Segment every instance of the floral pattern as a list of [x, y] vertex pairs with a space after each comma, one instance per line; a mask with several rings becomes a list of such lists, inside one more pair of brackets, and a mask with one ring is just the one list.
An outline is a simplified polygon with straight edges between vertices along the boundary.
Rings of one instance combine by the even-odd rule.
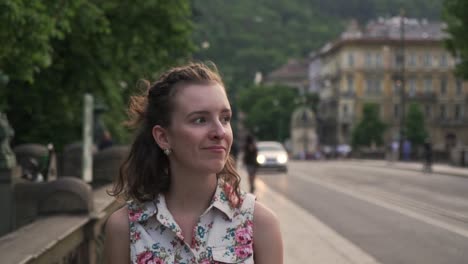
[[253, 263], [253, 217], [255, 198], [252, 194], [241, 193], [239, 209], [230, 206], [228, 196], [231, 192], [230, 186], [220, 181], [209, 207], [200, 217], [199, 221], [192, 231], [192, 239], [190, 244], [185, 243], [182, 231], [167, 208], [164, 195], [160, 195], [155, 201], [140, 204], [132, 201], [128, 202], [128, 214], [130, 225], [131, 261], [136, 264], [191, 264], [242, 263], [249, 264]]

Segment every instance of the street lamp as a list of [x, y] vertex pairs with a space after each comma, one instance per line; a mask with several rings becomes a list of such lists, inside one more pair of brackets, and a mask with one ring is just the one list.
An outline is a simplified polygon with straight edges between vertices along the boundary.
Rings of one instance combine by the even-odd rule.
[[[281, 133], [282, 123], [282, 119], [279, 115], [277, 118], [278, 120], [277, 137], [277, 141], [280, 142], [281, 142]], [[278, 108], [279, 104], [279, 100], [278, 99], [274, 99], [273, 102], [273, 104], [275, 108], [275, 113], [277, 110], [279, 114], [281, 111], [280, 112]]]
[[403, 158], [403, 145], [405, 138], [405, 127], [404, 129], [405, 123], [405, 38], [404, 34], [405, 34], [404, 10], [402, 9], [400, 13], [400, 47], [398, 59], [399, 65], [400, 66], [399, 77], [397, 84], [399, 84], [400, 91], [400, 102], [401, 106], [400, 119], [400, 125], [399, 134], [400, 136], [399, 141], [399, 145], [400, 159]]

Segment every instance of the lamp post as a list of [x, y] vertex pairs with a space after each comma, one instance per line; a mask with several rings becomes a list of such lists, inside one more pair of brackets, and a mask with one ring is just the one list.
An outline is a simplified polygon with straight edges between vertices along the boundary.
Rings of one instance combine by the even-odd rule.
[[405, 123], [405, 35], [404, 37], [405, 32], [404, 11], [403, 8], [400, 12], [400, 46], [398, 59], [400, 68], [399, 71], [399, 78], [398, 82], [399, 86], [401, 111], [400, 114], [399, 142], [399, 149], [400, 159], [404, 158], [403, 157], [403, 145], [405, 138], [405, 127], [404, 129]]
[[[277, 136], [277, 141], [280, 142], [281, 142], [281, 135], [282, 121], [281, 116], [276, 117], [278, 118]], [[280, 112], [278, 108], [279, 104], [279, 103], [278, 99], [274, 99], [273, 102], [273, 104], [275, 108], [275, 112], [281, 113]]]

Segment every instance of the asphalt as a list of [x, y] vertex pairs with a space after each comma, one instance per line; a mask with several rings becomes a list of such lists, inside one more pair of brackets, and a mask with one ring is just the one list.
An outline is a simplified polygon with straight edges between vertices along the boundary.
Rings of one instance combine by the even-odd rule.
[[[279, 220], [283, 239], [284, 255], [284, 264], [311, 263], [344, 264], [378, 264], [379, 262], [330, 228], [304, 209], [295, 204], [286, 197], [271, 189], [261, 180], [257, 178], [256, 185], [256, 192], [257, 200], [272, 210]], [[241, 168], [240, 171], [242, 177], [241, 186], [244, 190], [248, 190], [248, 182], [245, 169]]]
[[[379, 263], [378, 261], [332, 229], [313, 215], [293, 202], [283, 195], [270, 188], [261, 180], [257, 178], [256, 185], [256, 190], [257, 200], [265, 205], [275, 213], [280, 222], [284, 246], [284, 264], [303, 263], [351, 264], [375, 264]], [[349, 160], [345, 162], [358, 163], [364, 166], [371, 166], [403, 170], [422, 171], [422, 164], [417, 162], [389, 162], [382, 160]], [[432, 168], [432, 173], [464, 177], [468, 177], [468, 169], [441, 164], [434, 164]], [[242, 177], [241, 185], [244, 190], [248, 190], [248, 182], [245, 170], [241, 165], [239, 169]]]

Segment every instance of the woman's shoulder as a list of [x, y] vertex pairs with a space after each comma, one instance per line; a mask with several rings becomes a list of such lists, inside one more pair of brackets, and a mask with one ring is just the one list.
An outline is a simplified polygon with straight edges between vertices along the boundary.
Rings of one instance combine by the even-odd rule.
[[260, 226], [260, 228], [270, 229], [273, 228], [279, 228], [279, 221], [277, 217], [273, 211], [261, 203], [257, 201], [255, 202], [254, 213], [254, 223], [256, 226]]
[[129, 224], [128, 211], [128, 207], [129, 206], [125, 205], [119, 209], [112, 213], [108, 219], [106, 225], [106, 232], [117, 233], [117, 234], [122, 233], [129, 233]]
[[258, 202], [255, 203], [254, 222], [254, 241], [255, 261], [259, 263], [283, 263], [283, 247], [279, 221], [275, 214], [269, 208]]
[[105, 232], [106, 236], [105, 241], [105, 254], [107, 263], [129, 263], [130, 257], [130, 240], [129, 229], [128, 210], [126, 205], [111, 214], [106, 223]]

